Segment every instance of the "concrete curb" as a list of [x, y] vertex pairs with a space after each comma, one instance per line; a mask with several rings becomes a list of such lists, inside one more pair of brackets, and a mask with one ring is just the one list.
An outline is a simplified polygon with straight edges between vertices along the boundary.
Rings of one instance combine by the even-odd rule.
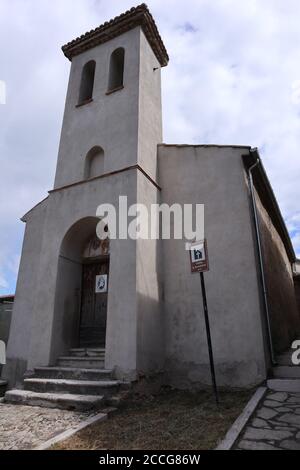
[[215, 450], [230, 450], [234, 444], [244, 428], [248, 422], [253, 413], [264, 396], [265, 396], [267, 389], [266, 387], [259, 387], [249, 401], [240, 415], [233, 424], [227, 433], [225, 437], [221, 442], [216, 448]]
[[69, 429], [48, 440], [41, 444], [33, 448], [32, 450], [47, 450], [53, 445], [63, 441], [67, 439], [88, 426], [93, 424], [107, 419], [109, 413], [99, 413], [85, 420], [75, 427]]

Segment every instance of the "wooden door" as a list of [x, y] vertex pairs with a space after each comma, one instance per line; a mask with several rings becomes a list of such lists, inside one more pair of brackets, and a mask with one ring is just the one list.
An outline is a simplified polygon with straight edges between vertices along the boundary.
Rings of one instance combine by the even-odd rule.
[[96, 293], [96, 276], [102, 274], [109, 274], [109, 260], [99, 262], [83, 265], [82, 280], [82, 297], [81, 306], [80, 329], [80, 333], [79, 337], [80, 347], [105, 347], [106, 326], [107, 314], [107, 292]]

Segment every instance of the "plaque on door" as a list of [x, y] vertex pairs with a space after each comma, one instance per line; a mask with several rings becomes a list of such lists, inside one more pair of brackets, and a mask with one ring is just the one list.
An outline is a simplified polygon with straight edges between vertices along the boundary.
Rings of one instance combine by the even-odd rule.
[[106, 293], [107, 291], [107, 274], [99, 274], [101, 275], [96, 275], [95, 289], [95, 293]]

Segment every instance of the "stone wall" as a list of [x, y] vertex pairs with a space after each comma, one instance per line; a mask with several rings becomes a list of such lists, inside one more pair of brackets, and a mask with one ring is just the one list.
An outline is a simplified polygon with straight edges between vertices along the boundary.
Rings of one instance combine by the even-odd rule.
[[296, 299], [298, 310], [299, 316], [300, 314], [300, 275], [296, 275], [298, 276], [294, 276], [294, 284]]
[[296, 337], [299, 332], [300, 326], [300, 318], [296, 303], [293, 279], [292, 267], [282, 240], [273, 224], [269, 215], [256, 192], [256, 204], [257, 204], [265, 270], [268, 301], [269, 303], [272, 335], [275, 351], [280, 352], [288, 348], [292, 340]]

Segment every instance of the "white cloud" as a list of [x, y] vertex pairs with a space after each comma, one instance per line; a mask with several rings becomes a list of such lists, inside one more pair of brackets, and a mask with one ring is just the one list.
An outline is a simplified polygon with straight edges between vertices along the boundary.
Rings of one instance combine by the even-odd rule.
[[3, 274], [0, 271], [0, 288], [6, 289], [7, 287], [8, 289], [8, 283], [5, 278]]
[[[300, 40], [299, 18], [300, 4], [297, 0], [243, 0], [188, 0], [184, 2], [177, 0], [151, 0], [147, 2], [156, 21], [170, 56], [170, 63], [163, 71], [163, 94], [164, 142], [236, 144], [258, 146], [283, 213], [294, 236], [293, 242], [299, 253], [299, 243], [297, 234], [299, 230], [300, 170], [299, 150], [300, 138], [300, 105], [293, 97], [293, 84], [300, 80], [299, 44]], [[102, 0], [0, 0], [0, 28], [1, 60], [0, 79], [6, 82], [7, 104], [0, 107], [0, 246], [5, 248], [5, 260], [14, 258], [20, 253], [23, 225], [18, 220], [27, 210], [44, 197], [53, 184], [60, 129], [69, 70], [69, 63], [60, 51], [61, 45], [131, 7], [135, 2], [131, 0], [114, 0], [110, 2]], [[4, 267], [12, 275], [8, 262]]]
[[8, 275], [9, 268], [6, 262], [6, 256], [8, 251], [4, 246], [0, 251], [0, 296], [1, 294], [1, 290], [5, 290], [9, 288]]
[[8, 260], [7, 265], [8, 268], [16, 277], [19, 269], [20, 259], [20, 254], [13, 254], [11, 258]]

